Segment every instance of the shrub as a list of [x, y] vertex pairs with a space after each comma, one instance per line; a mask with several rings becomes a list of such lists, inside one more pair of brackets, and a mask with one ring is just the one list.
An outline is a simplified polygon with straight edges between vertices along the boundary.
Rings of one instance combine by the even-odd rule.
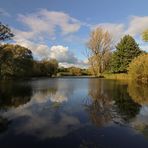
[[143, 83], [147, 83], [148, 85], [148, 54], [143, 54], [141, 55], [136, 58], [129, 64], [129, 69], [128, 67], [129, 73], [128, 71], [130, 78]]

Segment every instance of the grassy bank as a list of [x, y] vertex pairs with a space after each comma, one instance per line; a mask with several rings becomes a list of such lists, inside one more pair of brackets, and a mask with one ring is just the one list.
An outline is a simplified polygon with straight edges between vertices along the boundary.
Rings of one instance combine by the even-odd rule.
[[127, 75], [129, 74], [125, 74], [121, 73], [123, 74], [104, 74], [104, 76], [106, 79], [110, 79], [121, 80], [129, 80], [131, 78]]

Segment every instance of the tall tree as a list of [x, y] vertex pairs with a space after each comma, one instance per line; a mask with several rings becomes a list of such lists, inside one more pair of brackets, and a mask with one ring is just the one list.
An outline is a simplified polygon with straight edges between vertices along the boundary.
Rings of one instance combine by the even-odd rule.
[[49, 75], [51, 75], [49, 76], [56, 75], [58, 71], [58, 61], [55, 59], [50, 59], [49, 62]]
[[32, 56], [32, 52], [28, 49], [19, 45], [15, 45], [5, 44], [0, 46], [0, 60], [1, 58], [0, 67], [0, 74], [1, 78], [14, 77], [22, 77], [30, 75], [30, 73], [32, 69], [32, 62], [33, 58]]
[[147, 42], [148, 42], [148, 29], [146, 30], [142, 33], [142, 39]]
[[107, 65], [108, 65], [109, 60], [111, 51], [112, 40], [111, 36], [108, 31], [100, 27], [98, 27], [91, 32], [89, 40], [87, 44], [88, 49], [87, 50], [87, 54], [90, 66], [94, 75], [96, 76], [100, 76], [105, 70]]
[[45, 59], [41, 61], [34, 61], [33, 68], [33, 75], [36, 76], [50, 76], [51, 78], [52, 75], [56, 75], [58, 70], [58, 61], [55, 59], [45, 60]]
[[115, 73], [126, 73], [130, 62], [136, 57], [140, 54], [142, 53], [142, 52], [139, 47], [135, 40], [134, 39], [134, 38], [129, 35], [125, 35], [117, 45], [116, 47], [116, 51], [113, 53], [111, 63], [111, 71]]
[[3, 24], [0, 22], [0, 41], [5, 41], [3, 40], [11, 39], [14, 35], [11, 30], [8, 26]]

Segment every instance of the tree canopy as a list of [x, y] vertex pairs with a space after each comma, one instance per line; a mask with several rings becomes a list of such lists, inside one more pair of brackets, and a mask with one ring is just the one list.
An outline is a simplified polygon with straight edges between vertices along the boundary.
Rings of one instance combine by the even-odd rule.
[[50, 76], [50, 77], [57, 74], [58, 70], [58, 61], [55, 59], [51, 59], [49, 60], [35, 61], [34, 60], [33, 69], [33, 76]]
[[130, 77], [135, 80], [143, 83], [148, 83], [148, 54], [141, 54], [141, 55], [137, 57], [133, 60], [132, 61], [129, 65], [128, 72]]
[[146, 30], [142, 33], [142, 39], [147, 42], [148, 42], [148, 29]]
[[0, 22], [0, 41], [4, 41], [8, 39], [11, 39], [14, 35], [11, 30], [8, 26], [3, 24]]
[[1, 58], [0, 65], [0, 74], [1, 78], [14, 77], [22, 77], [30, 75], [32, 68], [32, 60], [33, 62], [32, 52], [28, 49], [19, 45], [4, 44], [6, 45], [0, 45], [0, 60]]
[[98, 76], [102, 74], [105, 70], [109, 62], [111, 50], [112, 39], [110, 34], [109, 33], [109, 32], [104, 29], [100, 27], [98, 27], [91, 32], [89, 40], [87, 44], [88, 50], [87, 49], [87, 54], [90, 66], [92, 70], [92, 73], [96, 76]]
[[50, 76], [50, 77], [57, 74], [58, 70], [58, 61], [55, 59], [46, 60], [38, 61], [34, 60], [32, 54], [31, 50], [30, 50], [27, 48], [20, 46], [21, 45], [3, 44], [5, 45], [0, 45], [0, 78], [2, 79], [21, 78], [35, 76]]
[[115, 73], [126, 73], [130, 62], [136, 57], [140, 54], [142, 53], [142, 52], [139, 47], [138, 45], [132, 36], [128, 35], [125, 35], [120, 41], [117, 45], [116, 47], [116, 51], [113, 53], [111, 63], [111, 71]]

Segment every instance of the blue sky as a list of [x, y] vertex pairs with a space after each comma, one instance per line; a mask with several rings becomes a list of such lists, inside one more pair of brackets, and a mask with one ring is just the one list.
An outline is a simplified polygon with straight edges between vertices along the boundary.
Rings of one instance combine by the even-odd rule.
[[20, 44], [31, 49], [33, 53], [35, 58], [41, 59], [46, 58], [57, 58], [61, 65], [66, 66], [70, 66], [75, 65], [84, 66], [86, 62], [86, 58], [84, 55], [84, 51], [86, 47], [86, 43], [88, 39], [90, 31], [97, 26], [102, 26], [106, 28], [110, 33], [112, 33], [115, 40], [119, 40], [124, 34], [129, 34], [133, 36], [139, 44], [142, 49], [147, 50], [147, 44], [142, 41], [140, 37], [140, 34], [143, 30], [148, 28], [148, 14], [147, 10], [148, 2], [147, 0], [85, 0], [24, 0], [0, 0], [0, 21], [10, 26], [15, 34], [14, 43]]

